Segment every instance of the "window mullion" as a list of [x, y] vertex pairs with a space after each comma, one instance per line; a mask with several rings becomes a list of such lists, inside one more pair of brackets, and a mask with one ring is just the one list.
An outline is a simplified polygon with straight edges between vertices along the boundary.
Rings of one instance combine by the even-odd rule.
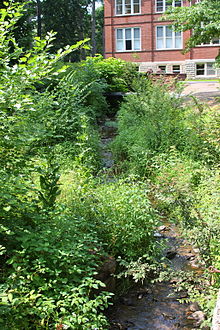
[[134, 28], [131, 28], [131, 50], [134, 50]]
[[163, 26], [163, 49], [167, 48], [166, 47], [166, 28], [167, 27]]

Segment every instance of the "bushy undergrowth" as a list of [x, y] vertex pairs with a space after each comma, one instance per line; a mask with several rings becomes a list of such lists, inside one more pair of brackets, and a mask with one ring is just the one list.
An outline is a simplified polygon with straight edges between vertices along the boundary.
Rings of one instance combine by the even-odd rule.
[[145, 264], [154, 264], [158, 249], [154, 241], [153, 232], [157, 222], [157, 217], [151, 208], [147, 197], [148, 191], [145, 185], [140, 183], [135, 184], [132, 180], [116, 183], [102, 183], [92, 176], [99, 170], [99, 138], [96, 127], [96, 120], [105, 114], [108, 106], [103, 93], [108, 90], [128, 91], [130, 80], [127, 74], [136, 75], [135, 67], [119, 60], [111, 59], [105, 61], [100, 58], [89, 59], [60, 76], [57, 70], [57, 61], [78, 47], [82, 46], [83, 41], [54, 55], [49, 54], [53, 35], [47, 36], [45, 40], [37, 38], [33, 41], [33, 47], [28, 53], [18, 47], [13, 36], [13, 28], [21, 14], [22, 6], [17, 10], [16, 6], [5, 3], [7, 10], [1, 10], [0, 29], [1, 52], [0, 111], [1, 123], [0, 138], [1, 189], [0, 198], [0, 262], [0, 328], [8, 329], [107, 329], [108, 325], [103, 310], [108, 306], [111, 294], [104, 291], [106, 286], [96, 278], [105, 256], [123, 257], [125, 263], [135, 262], [145, 255]]
[[101, 245], [93, 228], [89, 228], [89, 224], [82, 218], [75, 218], [62, 209], [60, 215], [57, 209], [56, 214], [51, 214], [52, 222], [45, 218], [46, 222], [34, 230], [26, 230], [15, 237], [21, 248], [13, 249], [13, 255], [6, 263], [12, 267], [7, 278], [2, 279], [6, 281], [1, 286], [1, 298], [0, 325], [6, 329], [55, 329], [66, 327], [73, 329], [93, 329], [98, 328], [102, 329], [106, 322], [100, 311], [107, 307], [107, 302], [111, 295], [104, 292], [95, 295], [96, 289], [105, 286], [94, 278], [99, 262], [99, 257], [101, 249]]
[[154, 231], [158, 223], [158, 217], [152, 208], [148, 197], [149, 189], [146, 184], [128, 178], [125, 180], [120, 180], [116, 182], [103, 182], [82, 176], [79, 172], [73, 171], [61, 177], [62, 189], [60, 199], [65, 202], [75, 215], [87, 219], [88, 223], [93, 223], [96, 229], [98, 235], [106, 245], [107, 251], [115, 256], [121, 256], [129, 261], [139, 257], [143, 254], [151, 256], [153, 261], [157, 253], [153, 236]]
[[[159, 86], [161, 84], [145, 81], [138, 84], [136, 88], [136, 94], [128, 96], [122, 105], [118, 115], [118, 135], [112, 145], [113, 153], [120, 164], [116, 165], [127, 173], [134, 173], [143, 179], [148, 178], [152, 185], [152, 191], [157, 209], [168, 216], [170, 220], [180, 225], [185, 234], [199, 250], [207, 268], [210, 272], [208, 277], [214, 287], [219, 289], [220, 285], [219, 273], [220, 267], [219, 257], [220, 247], [219, 241], [220, 229], [219, 221], [220, 217], [219, 198], [220, 185], [219, 178], [219, 106], [210, 107], [194, 98], [191, 104], [184, 104], [181, 98], [176, 98], [176, 93], [169, 94], [169, 85]], [[205, 292], [192, 293], [197, 299], [201, 298], [202, 304], [206, 311], [214, 305], [205, 305]]]

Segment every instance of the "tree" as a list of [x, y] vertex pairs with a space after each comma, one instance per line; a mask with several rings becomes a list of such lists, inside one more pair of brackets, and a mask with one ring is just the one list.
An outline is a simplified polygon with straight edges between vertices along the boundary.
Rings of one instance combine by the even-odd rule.
[[[30, 49], [32, 44], [33, 38], [34, 21], [32, 19], [35, 14], [35, 6], [36, 5], [31, 2], [32, 1], [28, 2], [26, 0], [10, 0], [9, 3], [13, 4], [17, 3], [17, 7], [18, 5], [22, 14], [23, 15], [20, 15], [18, 20], [16, 20], [16, 24], [14, 26], [13, 31], [13, 35], [15, 39], [19, 46], [25, 49]], [[8, 1], [0, 0], [0, 9], [6, 9], [7, 11], [7, 5]], [[9, 16], [6, 16], [7, 21], [9, 20]]]
[[[208, 43], [214, 39], [220, 39], [220, 0], [203, 0], [200, 2], [187, 7], [172, 8], [171, 5], [161, 20], [170, 20], [174, 21], [174, 26], [175, 30], [179, 31], [183, 31], [192, 30], [193, 32], [191, 36], [188, 40], [186, 44], [185, 51], [187, 52], [192, 48], [203, 43]], [[220, 65], [220, 51], [217, 60]]]
[[104, 6], [102, 5], [96, 9], [96, 41], [97, 53], [102, 54], [103, 56], [104, 52]]
[[[81, 40], [83, 40], [90, 34], [87, 32], [91, 30], [90, 25], [90, 16], [88, 11], [88, 7], [92, 0], [44, 0], [42, 3], [42, 23], [44, 34], [52, 30], [57, 33], [56, 39], [54, 43], [53, 51], [63, 47], [67, 45], [71, 45]], [[70, 60], [76, 60], [81, 59], [85, 56], [83, 51], [74, 53], [74, 57], [71, 57]]]

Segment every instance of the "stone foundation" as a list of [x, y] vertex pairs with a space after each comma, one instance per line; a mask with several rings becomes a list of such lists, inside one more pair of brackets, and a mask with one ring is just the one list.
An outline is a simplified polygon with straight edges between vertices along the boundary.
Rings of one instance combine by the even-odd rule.
[[184, 61], [168, 62], [145, 62], [137, 63], [139, 66], [139, 72], [145, 72], [158, 73], [161, 71], [160, 67], [165, 67], [165, 72], [163, 73], [170, 74], [176, 73], [173, 70], [173, 66], [179, 66], [180, 68], [180, 74], [186, 74], [188, 80], [189, 79], [213, 79], [220, 78], [220, 68], [216, 69], [216, 74], [214, 75], [197, 75], [196, 70], [196, 64], [214, 63], [215, 62], [214, 58], [213, 60], [207, 59], [201, 59], [197, 60], [188, 60]]

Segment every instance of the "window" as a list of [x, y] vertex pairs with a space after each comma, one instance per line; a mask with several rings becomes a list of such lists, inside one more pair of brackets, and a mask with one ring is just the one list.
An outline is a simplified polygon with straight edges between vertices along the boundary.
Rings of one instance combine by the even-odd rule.
[[165, 12], [167, 10], [169, 6], [177, 7], [181, 7], [182, 5], [182, 0], [156, 0], [156, 12]]
[[116, 15], [123, 15], [136, 14], [140, 13], [140, 7], [141, 9], [140, 1], [142, 0], [117, 0], [115, 1]]
[[173, 65], [172, 68], [172, 72], [175, 73], [179, 74], [180, 72], [180, 65]]
[[119, 51], [136, 51], [141, 50], [141, 49], [140, 28], [122, 28], [124, 29], [119, 28], [121, 29], [116, 29], [116, 50]]
[[214, 67], [214, 63], [197, 63], [196, 66], [196, 75], [199, 76], [214, 76], [216, 75], [216, 71]]
[[158, 68], [160, 72], [161, 70], [161, 73], [166, 73], [166, 65], [159, 65]]
[[182, 33], [173, 31], [171, 26], [157, 26], [156, 29], [156, 47], [158, 50], [161, 49], [181, 49], [182, 47]]
[[220, 45], [220, 39], [219, 38], [215, 38], [213, 39], [209, 42], [208, 43], [204, 43], [200, 46], [206, 45], [207, 46]]

